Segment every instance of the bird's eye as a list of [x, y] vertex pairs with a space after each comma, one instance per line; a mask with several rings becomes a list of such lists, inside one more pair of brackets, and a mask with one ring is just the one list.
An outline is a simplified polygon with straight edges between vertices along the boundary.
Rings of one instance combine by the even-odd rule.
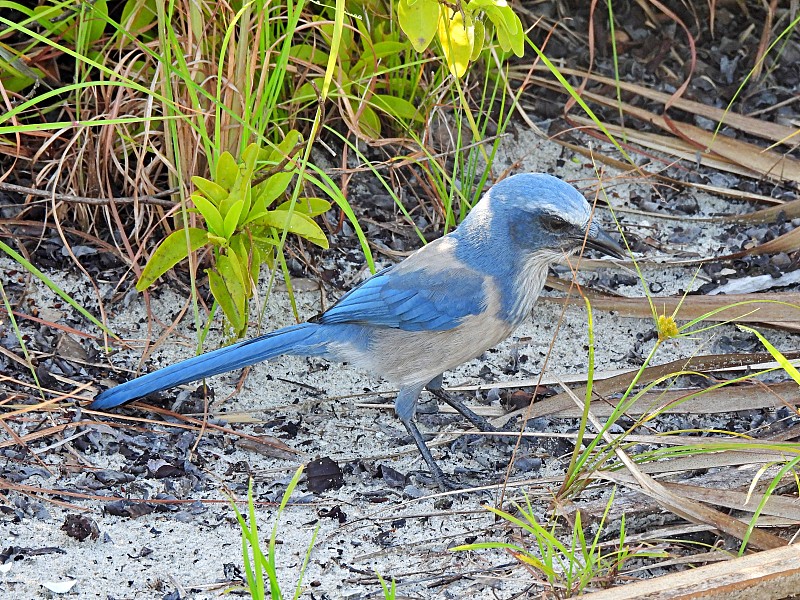
[[570, 223], [562, 218], [554, 215], [546, 215], [542, 217], [542, 221], [545, 228], [555, 233], [561, 233], [567, 231], [572, 227]]

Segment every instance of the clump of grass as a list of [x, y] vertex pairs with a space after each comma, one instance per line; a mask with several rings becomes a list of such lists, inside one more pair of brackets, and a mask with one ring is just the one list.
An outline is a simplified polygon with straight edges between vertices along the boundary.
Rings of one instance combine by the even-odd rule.
[[[302, 475], [304, 468], [302, 464], [297, 470], [288, 485], [275, 515], [275, 519], [265, 552], [262, 548], [257, 526], [255, 506], [253, 498], [253, 479], [249, 480], [247, 502], [247, 520], [231, 498], [231, 503], [241, 530], [242, 540], [242, 554], [249, 594], [255, 600], [263, 600], [268, 599], [279, 600], [284, 598], [278, 579], [276, 544], [279, 522], [289, 500]], [[317, 524], [308, 546], [303, 563], [298, 574], [293, 599], [299, 598], [302, 592], [302, 582], [319, 529]]]
[[396, 582], [393, 577], [388, 584], [385, 580], [380, 574], [376, 572], [377, 577], [381, 586], [381, 590], [385, 599], [386, 600], [395, 600], [397, 592], [396, 587]]
[[451, 551], [472, 551], [490, 549], [500, 549], [508, 551], [514, 558], [533, 571], [543, 575], [554, 594], [559, 598], [569, 598], [583, 594], [590, 585], [597, 584], [607, 587], [612, 583], [625, 564], [634, 559], [665, 557], [666, 552], [651, 550], [646, 547], [632, 548], [626, 542], [626, 528], [624, 514], [621, 518], [619, 534], [611, 550], [600, 539], [616, 494], [612, 491], [594, 537], [588, 540], [582, 523], [581, 512], [576, 511], [567, 542], [563, 541], [558, 532], [559, 527], [555, 520], [545, 526], [536, 518], [534, 508], [526, 494], [524, 506], [514, 502], [515, 514], [490, 506], [485, 507], [506, 522], [517, 527], [530, 541], [528, 545], [506, 542], [481, 542], [453, 547]]

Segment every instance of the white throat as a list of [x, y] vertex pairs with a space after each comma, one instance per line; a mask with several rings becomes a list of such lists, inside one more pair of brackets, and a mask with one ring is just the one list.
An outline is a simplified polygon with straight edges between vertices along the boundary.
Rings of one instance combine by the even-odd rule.
[[552, 250], [540, 250], [529, 255], [524, 262], [515, 282], [515, 301], [511, 313], [511, 319], [516, 326], [523, 322], [531, 312], [532, 308], [541, 292], [545, 283], [549, 266], [562, 258], [563, 254]]

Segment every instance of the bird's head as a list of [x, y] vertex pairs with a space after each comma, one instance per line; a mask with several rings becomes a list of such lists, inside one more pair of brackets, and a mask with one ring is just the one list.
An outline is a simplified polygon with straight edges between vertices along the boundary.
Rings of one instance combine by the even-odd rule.
[[592, 212], [589, 203], [574, 187], [551, 175], [526, 173], [514, 175], [494, 185], [474, 208], [461, 227], [468, 231], [490, 231], [495, 241], [504, 236], [514, 251], [529, 255], [551, 256], [551, 260], [577, 252], [585, 245], [610, 256], [623, 257], [625, 252], [601, 227], [592, 221]]

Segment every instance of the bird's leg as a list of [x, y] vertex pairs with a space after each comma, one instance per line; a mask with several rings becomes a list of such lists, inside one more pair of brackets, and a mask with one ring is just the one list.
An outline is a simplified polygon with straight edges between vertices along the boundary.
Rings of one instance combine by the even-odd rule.
[[441, 469], [436, 462], [427, 446], [421, 433], [416, 425], [413, 421], [402, 421], [406, 429], [413, 439], [423, 459], [427, 465], [435, 482], [440, 486], [448, 488], [452, 487]]
[[429, 382], [426, 387], [434, 396], [443, 401], [467, 419], [472, 424], [481, 431], [486, 432], [497, 432], [498, 430], [493, 426], [483, 417], [477, 414], [469, 408], [459, 399], [454, 396], [449, 394], [442, 389], [442, 374]]
[[414, 421], [416, 402], [424, 386], [415, 386], [413, 387], [401, 387], [395, 402], [395, 410], [397, 415], [414, 441], [423, 459], [429, 467], [432, 477], [441, 488], [450, 489], [455, 487], [444, 474], [434, 459], [422, 435]]

